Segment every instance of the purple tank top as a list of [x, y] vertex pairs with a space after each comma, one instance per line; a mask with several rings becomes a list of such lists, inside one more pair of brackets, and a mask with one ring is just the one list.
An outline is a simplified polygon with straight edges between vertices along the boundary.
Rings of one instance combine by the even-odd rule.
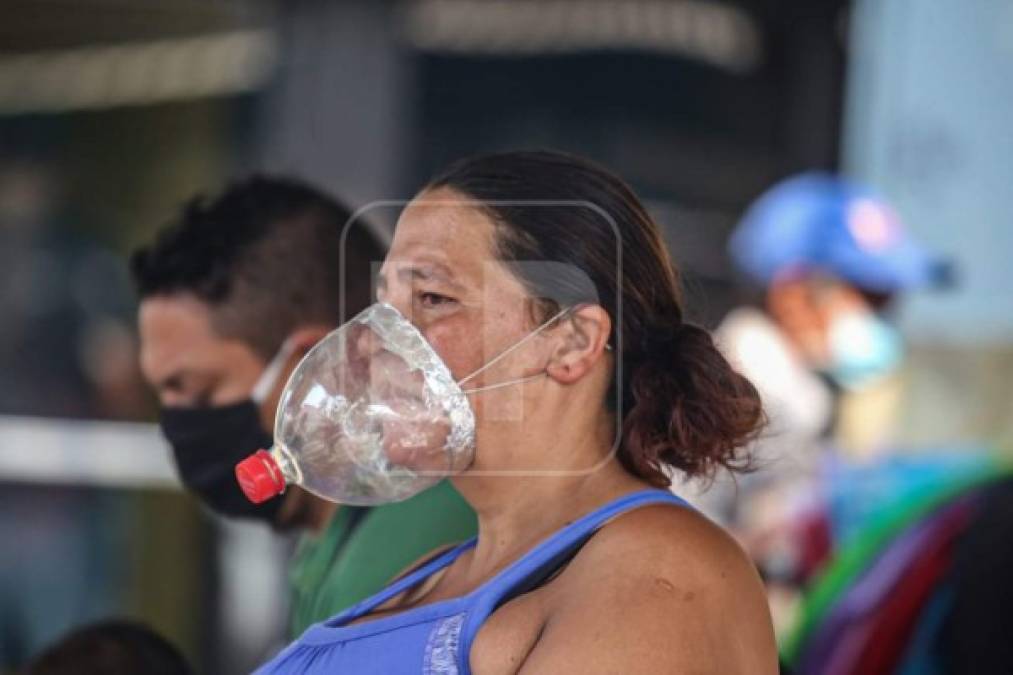
[[474, 538], [440, 555], [375, 595], [308, 629], [303, 635], [256, 671], [256, 675], [379, 673], [386, 675], [470, 675], [469, 655], [472, 642], [481, 626], [492, 612], [503, 603], [536, 587], [578, 550], [597, 529], [614, 516], [646, 504], [663, 503], [688, 506], [681, 498], [663, 490], [645, 490], [624, 496], [597, 509], [558, 531], [534, 547], [508, 567], [467, 595], [430, 604], [355, 625], [348, 624], [449, 565], [461, 554], [476, 544]]

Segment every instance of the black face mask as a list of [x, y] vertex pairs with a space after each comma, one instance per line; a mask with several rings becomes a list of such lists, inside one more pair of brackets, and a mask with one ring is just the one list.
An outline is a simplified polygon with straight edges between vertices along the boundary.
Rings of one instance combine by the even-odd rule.
[[236, 464], [259, 449], [269, 449], [273, 442], [272, 436], [262, 429], [257, 404], [251, 398], [228, 406], [194, 408], [163, 408], [161, 416], [162, 432], [170, 444], [180, 478], [184, 485], [212, 509], [224, 516], [259, 519], [273, 523], [282, 502], [281, 498], [272, 499], [258, 505], [250, 502], [242, 492], [234, 473]]

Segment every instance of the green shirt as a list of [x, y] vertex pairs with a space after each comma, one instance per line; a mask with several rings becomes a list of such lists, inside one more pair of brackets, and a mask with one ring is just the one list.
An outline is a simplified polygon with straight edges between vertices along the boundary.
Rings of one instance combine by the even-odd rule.
[[343, 506], [339, 508], [325, 531], [318, 535], [304, 535], [298, 544], [289, 577], [292, 596], [291, 632], [293, 637], [300, 635], [311, 625], [332, 616], [379, 591], [396, 575], [421, 557], [439, 547], [465, 540], [477, 534], [477, 521], [473, 510], [446, 480], [407, 501], [367, 508]]

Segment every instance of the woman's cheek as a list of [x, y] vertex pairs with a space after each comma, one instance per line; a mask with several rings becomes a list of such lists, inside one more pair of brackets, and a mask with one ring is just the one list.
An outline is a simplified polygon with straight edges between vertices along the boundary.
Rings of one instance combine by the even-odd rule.
[[[431, 326], [423, 334], [436, 352], [448, 367], [455, 380], [461, 379], [481, 366], [481, 340], [469, 339], [469, 329], [465, 326], [457, 326], [450, 321]], [[476, 330], [473, 335], [481, 335]]]

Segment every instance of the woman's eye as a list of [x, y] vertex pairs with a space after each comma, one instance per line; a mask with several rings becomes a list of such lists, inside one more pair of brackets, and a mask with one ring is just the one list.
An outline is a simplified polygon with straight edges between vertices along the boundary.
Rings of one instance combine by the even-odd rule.
[[421, 292], [418, 297], [423, 307], [430, 308], [446, 305], [455, 302], [452, 298], [437, 293], [427, 292]]

